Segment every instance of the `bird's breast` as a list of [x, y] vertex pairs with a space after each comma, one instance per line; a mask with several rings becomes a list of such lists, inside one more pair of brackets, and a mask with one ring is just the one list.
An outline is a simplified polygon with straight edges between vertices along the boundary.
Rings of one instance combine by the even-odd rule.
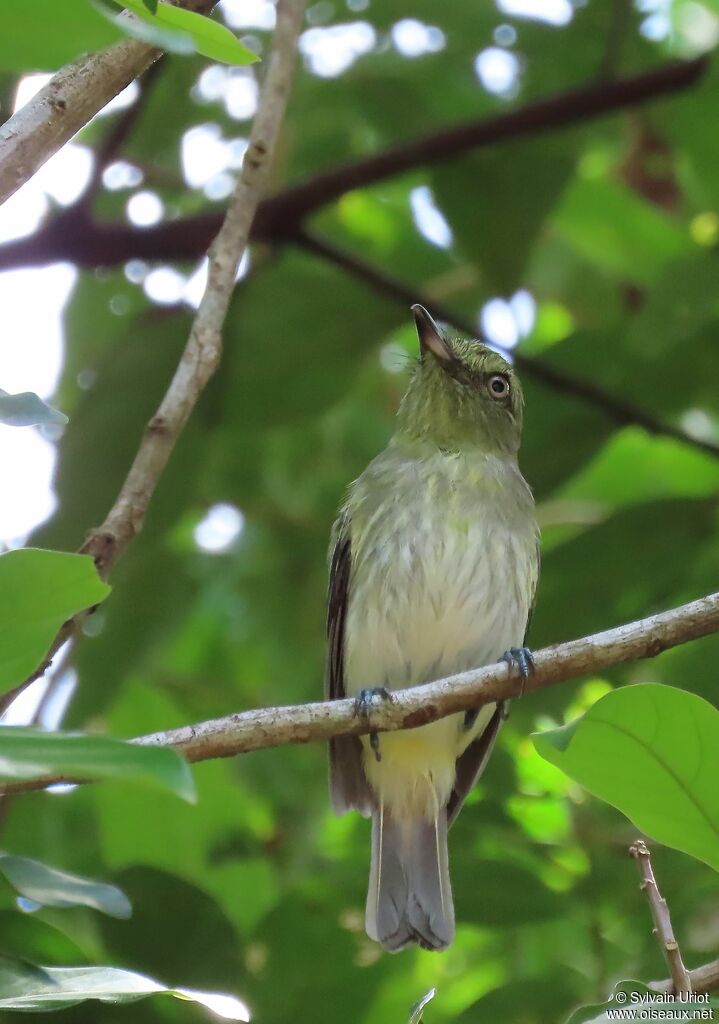
[[497, 660], [506, 649], [522, 644], [536, 575], [532, 530], [517, 531], [511, 520], [489, 509], [467, 508], [467, 502], [449, 500], [446, 494], [441, 509], [428, 503], [405, 503], [369, 524], [354, 567], [346, 627], [346, 689], [351, 694], [364, 687], [383, 685], [391, 689], [414, 685]]

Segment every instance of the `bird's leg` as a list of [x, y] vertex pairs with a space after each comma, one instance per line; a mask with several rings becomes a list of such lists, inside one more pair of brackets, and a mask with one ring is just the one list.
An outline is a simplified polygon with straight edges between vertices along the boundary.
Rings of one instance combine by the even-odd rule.
[[[390, 691], [383, 687], [375, 687], [373, 688], [364, 688], [359, 691], [355, 699], [355, 714], [368, 718], [375, 706], [382, 701], [387, 701], [391, 702], [393, 699]], [[381, 754], [379, 746], [379, 735], [375, 732], [369, 733], [369, 741], [377, 762], [381, 762]]]
[[535, 665], [533, 653], [528, 647], [523, 646], [521, 647], [513, 647], [506, 651], [499, 659], [500, 662], [506, 662], [510, 668], [510, 672], [514, 668], [518, 669], [521, 677], [521, 685], [519, 696], [523, 696], [525, 688], [526, 681], [535, 669]]

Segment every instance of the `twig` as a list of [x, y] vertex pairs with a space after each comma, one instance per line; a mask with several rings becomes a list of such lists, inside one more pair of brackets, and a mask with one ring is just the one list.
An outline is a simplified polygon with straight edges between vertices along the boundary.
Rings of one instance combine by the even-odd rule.
[[[719, 631], [719, 592], [676, 608], [587, 637], [543, 649], [534, 654], [535, 670], [525, 682], [505, 662], [479, 668], [427, 684], [393, 692], [392, 700], [372, 710], [368, 716], [357, 716], [354, 700], [349, 699], [253, 710], [138, 738], [135, 742], [176, 748], [190, 763], [283, 745], [325, 740], [338, 735], [354, 735], [418, 727], [448, 715], [606, 669], [615, 665], [655, 656], [664, 650]], [[56, 776], [0, 786], [0, 793], [39, 789], [58, 782], [79, 781]]]
[[[279, 134], [288, 96], [294, 64], [294, 56], [305, 4], [304, 0], [280, 0], [277, 7], [277, 23], [249, 143], [238, 182], [219, 233], [210, 248], [207, 286], [192, 326], [186, 346], [172, 380], [155, 414], [149, 422], [132, 465], [113, 506], [101, 526], [91, 532], [81, 551], [94, 557], [100, 574], [106, 577], [113, 563], [141, 529], [148, 505], [177, 440], [201, 393], [218, 365], [222, 349], [222, 330], [240, 260], [247, 243], [252, 222], [260, 197], [268, 179], [270, 164]], [[48, 667], [55, 653], [72, 632], [79, 615], [62, 626], [42, 664], [27, 680], [0, 698], [0, 709], [6, 708], [18, 694]]]
[[[622, 425], [634, 424], [657, 436], [666, 436], [719, 458], [719, 444], [689, 435], [678, 427], [660, 420], [652, 414], [587, 380], [564, 371], [537, 358], [513, 351], [512, 358], [519, 369], [552, 388], [579, 398], [600, 409], [613, 421]], [[435, 316], [451, 325], [461, 332], [473, 337], [477, 337], [477, 328], [447, 307], [434, 301], [427, 295], [345, 249], [308, 231], [302, 231], [295, 238], [296, 243], [368, 284], [375, 290], [407, 305], [419, 303], [430, 308]]]
[[16, 686], [0, 695], [0, 715], [4, 714], [16, 698], [30, 685], [45, 674], [52, 664], [55, 656], [65, 642], [72, 639], [76, 636], [79, 625], [83, 616], [82, 613], [66, 621], [62, 626], [61, 626], [43, 660], [28, 677]]
[[[719, 989], [719, 959], [711, 962], [689, 971], [689, 978], [691, 985], [691, 992], [696, 993], [705, 993]], [[664, 993], [671, 993], [675, 991], [673, 978], [651, 982], [647, 985], [652, 991]]]
[[169, 387], [148, 425], [133, 463], [116, 501], [102, 525], [91, 533], [82, 550], [94, 556], [100, 573], [106, 575], [113, 562], [142, 527], [146, 509], [176, 442], [200, 394], [218, 366], [222, 350], [222, 331], [240, 261], [248, 241], [254, 215], [269, 176], [271, 158], [279, 135], [289, 93], [297, 41], [305, 6], [304, 0], [280, 0], [277, 7], [277, 24], [264, 78], [258, 107], [239, 179], [219, 233], [210, 247], [207, 285], [192, 326], [187, 344]]
[[640, 886], [648, 901], [654, 924], [653, 931], [657, 938], [671, 975], [673, 990], [675, 994], [692, 992], [692, 986], [690, 976], [683, 962], [679, 946], [674, 934], [668, 905], [658, 888], [652, 867], [650, 850], [642, 839], [637, 839], [629, 848], [629, 854], [637, 863], [642, 880]]
[[[0, 204], [4, 202], [104, 106], [162, 55], [161, 50], [134, 39], [126, 39], [102, 51], [83, 57], [59, 70], [35, 96], [0, 127]], [[215, 0], [175, 0], [176, 5], [200, 12], [209, 12]]]
[[[501, 142], [562, 128], [677, 93], [696, 84], [707, 67], [706, 57], [687, 62], [666, 64], [647, 72], [608, 83], [594, 83], [487, 118], [477, 119], [394, 146], [371, 156], [330, 169], [261, 202], [253, 228], [253, 237], [265, 241], [280, 241], [293, 234], [308, 216], [352, 190], [374, 184], [417, 167], [433, 164]], [[153, 260], [197, 259], [202, 255], [221, 224], [221, 214], [208, 213], [140, 229], [119, 223], [92, 226], [81, 233], [55, 230], [53, 220], [34, 235], [0, 245], [0, 267], [41, 266], [64, 259], [83, 267], [113, 266], [134, 258]], [[0, 187], [3, 180], [3, 157], [0, 133]]]

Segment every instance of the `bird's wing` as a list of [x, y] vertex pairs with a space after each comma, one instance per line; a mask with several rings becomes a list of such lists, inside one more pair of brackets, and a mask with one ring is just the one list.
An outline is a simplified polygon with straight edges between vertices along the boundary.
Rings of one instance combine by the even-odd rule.
[[467, 795], [481, 775], [491, 754], [502, 722], [506, 716], [506, 702], [498, 703], [492, 716], [482, 733], [472, 742], [456, 761], [455, 783], [447, 805], [447, 824], [451, 825], [459, 812]]
[[[509, 701], [502, 701], [497, 704], [496, 709], [484, 730], [467, 748], [456, 761], [456, 769], [455, 784], [447, 806], [448, 826], [455, 819], [467, 795], [478, 780], [485, 768], [494, 746], [502, 722], [507, 716]], [[536, 556], [536, 573], [533, 592], [525, 630], [524, 644], [535, 605], [537, 586], [540, 569], [540, 552], [539, 539], [537, 539]]]
[[[340, 516], [335, 528], [335, 540], [329, 574], [327, 626], [327, 654], [325, 694], [328, 699], [338, 699], [346, 696], [344, 675], [345, 631], [351, 580], [351, 524], [348, 514]], [[368, 816], [372, 807], [371, 793], [363, 771], [361, 741], [356, 736], [342, 736], [329, 739], [329, 775], [331, 800], [335, 813], [341, 814], [353, 808]]]

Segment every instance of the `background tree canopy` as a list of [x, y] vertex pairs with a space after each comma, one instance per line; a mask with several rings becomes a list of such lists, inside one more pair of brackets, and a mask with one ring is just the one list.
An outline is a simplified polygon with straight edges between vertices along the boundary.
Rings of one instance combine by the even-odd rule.
[[[543, 570], [529, 643], [535, 648], [587, 634], [688, 601], [717, 588], [719, 475], [719, 133], [719, 70], [707, 52], [719, 42], [719, 5], [713, 0], [568, 0], [429, 3], [424, 0], [320, 0], [308, 8], [293, 93], [273, 169], [273, 197], [261, 206], [225, 327], [223, 361], [182, 434], [149, 508], [145, 528], [112, 570], [112, 590], [69, 656], [78, 683], [65, 717], [66, 727], [125, 738], [254, 707], [318, 700], [323, 675], [326, 555], [330, 527], [344, 488], [387, 441], [416, 344], [408, 306], [420, 299], [441, 318], [516, 351], [526, 395], [522, 469], [536, 494], [543, 535]], [[104, 963], [143, 972], [167, 984], [240, 995], [258, 1022], [401, 1022], [430, 986], [439, 992], [424, 1014], [433, 1022], [557, 1024], [580, 1003], [601, 1002], [618, 979], [667, 976], [627, 850], [637, 831], [621, 813], [591, 797], [536, 752], [529, 733], [574, 718], [614, 687], [641, 680], [670, 684], [716, 700], [717, 635], [595, 678], [541, 690], [515, 702], [491, 764], [449, 837], [459, 934], [448, 953], [385, 955], [363, 935], [370, 825], [356, 815], [335, 820], [328, 809], [324, 746], [281, 747], [194, 767], [198, 803], [117, 780], [65, 794], [27, 793], [4, 804], [1, 845], [7, 852], [116, 884], [132, 903], [132, 916], [97, 914], [94, 902], [18, 914], [12, 879], [2, 886], [0, 953], [53, 967]], [[56, 511], [29, 539], [31, 545], [72, 552], [104, 520], [183, 350], [202, 280], [204, 251], [218, 227], [242, 157], [264, 67], [221, 65], [212, 53], [167, 53], [108, 115], [94, 119], [73, 143], [95, 154], [86, 189], [70, 204], [53, 199], [33, 232], [0, 243], [0, 270], [68, 262], [79, 268], [64, 315], [64, 364], [52, 403], [70, 418], [57, 441]], [[9, 116], [19, 82], [120, 37], [115, 25], [84, 0], [25, 0], [0, 11], [0, 107]], [[653, 859], [689, 964], [711, 960], [719, 944], [719, 884], [710, 866], [659, 845]], [[149, 999], [127, 1008], [89, 1003], [59, 1012], [59, 1022], [201, 1020], [206, 1011], [180, 1001]], [[221, 0], [214, 15], [261, 57], [267, 54], [275, 12], [267, 0]]]

